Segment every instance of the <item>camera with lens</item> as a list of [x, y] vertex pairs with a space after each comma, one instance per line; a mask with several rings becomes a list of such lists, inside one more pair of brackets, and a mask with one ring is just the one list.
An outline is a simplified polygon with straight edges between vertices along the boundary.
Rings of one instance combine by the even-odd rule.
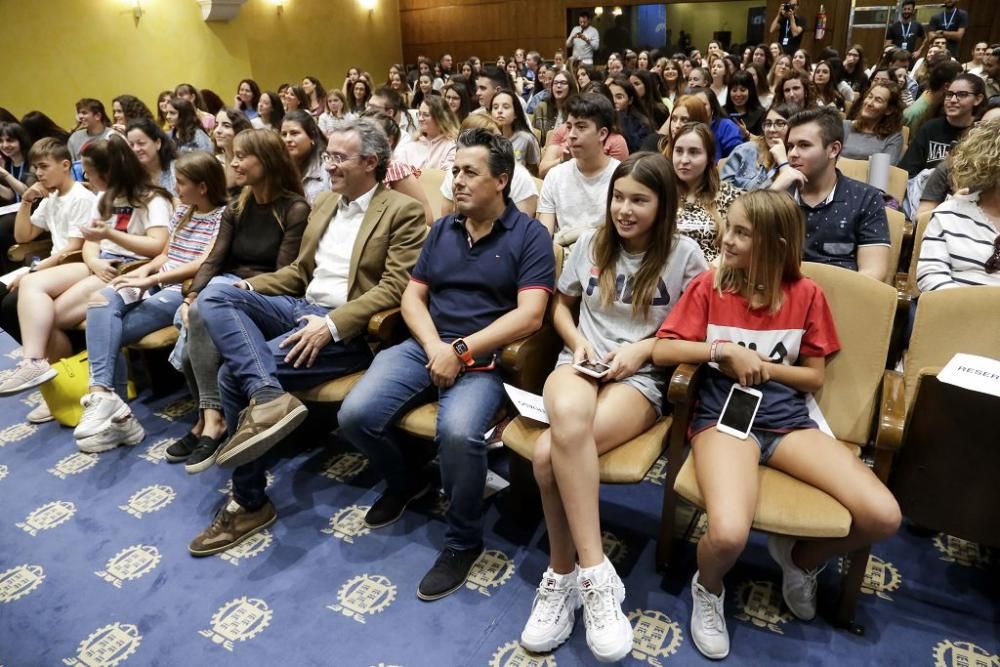
[[794, 11], [795, 7], [796, 6], [791, 3], [784, 3], [783, 6], [783, 11], [786, 12], [790, 12]]

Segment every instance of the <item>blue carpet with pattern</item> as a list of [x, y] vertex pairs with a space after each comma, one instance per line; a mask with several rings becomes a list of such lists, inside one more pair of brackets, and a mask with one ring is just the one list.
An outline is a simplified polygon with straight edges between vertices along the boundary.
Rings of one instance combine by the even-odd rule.
[[[440, 601], [425, 604], [414, 596], [418, 581], [436, 557], [444, 530], [440, 496], [423, 502], [386, 530], [368, 532], [359, 519], [381, 490], [364, 458], [328, 437], [274, 469], [269, 491], [280, 513], [277, 524], [233, 552], [203, 559], [190, 558], [185, 545], [208, 523], [227, 490], [227, 475], [217, 468], [193, 477], [162, 459], [166, 444], [183, 434], [194, 417], [192, 402], [180, 393], [157, 401], [144, 392], [132, 405], [148, 434], [141, 445], [95, 456], [77, 453], [70, 430], [56, 424], [28, 425], [23, 417], [41, 396], [36, 392], [0, 400], [0, 663], [3, 667], [153, 665], [258, 665], [567, 667], [594, 664], [585, 642], [581, 618], [570, 641], [551, 656], [532, 656], [515, 644], [546, 561], [544, 528], [525, 531], [494, 497], [488, 503], [486, 552], [466, 588]], [[821, 576], [821, 617], [809, 624], [796, 621], [780, 601], [779, 574], [757, 534], [727, 581], [727, 617], [734, 646], [726, 664], [914, 665], [1000, 667], [1000, 589], [996, 553], [945, 535], [918, 537], [905, 531], [875, 549], [858, 612], [868, 634], [859, 637], [834, 629], [826, 619], [839, 584], [835, 562]], [[706, 663], [690, 642], [688, 627], [693, 546], [666, 578], [655, 572], [653, 555], [662, 487], [662, 459], [640, 485], [602, 488], [602, 516], [606, 548], [627, 586], [626, 608], [635, 628], [635, 649], [623, 664], [656, 666]], [[12, 340], [0, 339], [0, 368], [12, 367], [18, 355]]]

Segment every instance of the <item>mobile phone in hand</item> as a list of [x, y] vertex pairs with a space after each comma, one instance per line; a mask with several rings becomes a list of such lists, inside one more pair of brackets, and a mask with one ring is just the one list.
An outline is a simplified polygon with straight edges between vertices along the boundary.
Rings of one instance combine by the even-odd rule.
[[598, 379], [603, 378], [610, 370], [610, 365], [600, 362], [593, 362], [586, 360], [579, 363], [574, 363], [573, 367], [578, 371], [582, 373]]

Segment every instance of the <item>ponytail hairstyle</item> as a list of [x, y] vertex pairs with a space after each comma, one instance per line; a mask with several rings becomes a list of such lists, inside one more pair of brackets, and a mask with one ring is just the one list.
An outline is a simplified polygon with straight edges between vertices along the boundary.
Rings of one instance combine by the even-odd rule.
[[803, 253], [805, 221], [800, 207], [787, 194], [764, 189], [745, 193], [736, 199], [729, 212], [730, 218], [743, 212], [751, 227], [750, 265], [748, 269], [734, 269], [726, 266], [724, 259], [715, 274], [714, 285], [718, 293], [730, 292], [744, 296], [751, 309], [767, 308], [771, 316], [781, 308], [783, 299], [782, 283], [795, 281], [801, 278], [801, 257]]
[[675, 241], [678, 200], [674, 172], [670, 160], [658, 153], [648, 152], [639, 152], [631, 155], [618, 165], [610, 179], [606, 207], [606, 223], [600, 226], [595, 234], [592, 250], [594, 263], [599, 271], [598, 285], [603, 306], [610, 306], [616, 293], [617, 261], [623, 249], [623, 244], [611, 216], [611, 207], [614, 197], [615, 184], [620, 178], [630, 177], [656, 194], [657, 198], [657, 211], [649, 246], [646, 250], [634, 280], [632, 303], [632, 314], [634, 318], [648, 318], [650, 306], [655, 295], [661, 273], [671, 253]]
[[122, 199], [135, 207], [145, 207], [154, 197], [161, 196], [170, 201], [173, 197], [168, 191], [152, 182], [148, 173], [139, 161], [126, 140], [119, 135], [113, 133], [107, 139], [88, 143], [83, 152], [83, 156], [94, 166], [108, 186], [98, 202], [98, 213], [103, 218], [111, 217], [115, 200]]
[[[302, 197], [303, 191], [299, 172], [278, 133], [264, 129], [246, 130], [235, 136], [233, 144], [235, 152], [240, 152], [255, 157], [261, 162], [268, 200], [273, 201], [279, 197], [291, 195]], [[234, 207], [237, 216], [241, 216], [252, 194], [252, 187], [244, 186]]]

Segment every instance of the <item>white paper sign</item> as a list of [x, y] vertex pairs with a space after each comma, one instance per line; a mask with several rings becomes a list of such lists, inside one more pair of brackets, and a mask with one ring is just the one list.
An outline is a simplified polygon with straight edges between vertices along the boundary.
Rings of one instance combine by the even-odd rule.
[[504, 382], [504, 387], [508, 395], [518, 411], [523, 416], [549, 425], [549, 423], [542, 396], [525, 391]]
[[20, 207], [20, 202], [16, 202], [9, 205], [0, 207], [0, 215], [6, 215], [12, 213], [16, 213]]
[[1000, 360], [969, 354], [960, 353], [955, 355], [939, 373], [937, 377], [939, 381], [961, 387], [973, 391], [1000, 397]]

